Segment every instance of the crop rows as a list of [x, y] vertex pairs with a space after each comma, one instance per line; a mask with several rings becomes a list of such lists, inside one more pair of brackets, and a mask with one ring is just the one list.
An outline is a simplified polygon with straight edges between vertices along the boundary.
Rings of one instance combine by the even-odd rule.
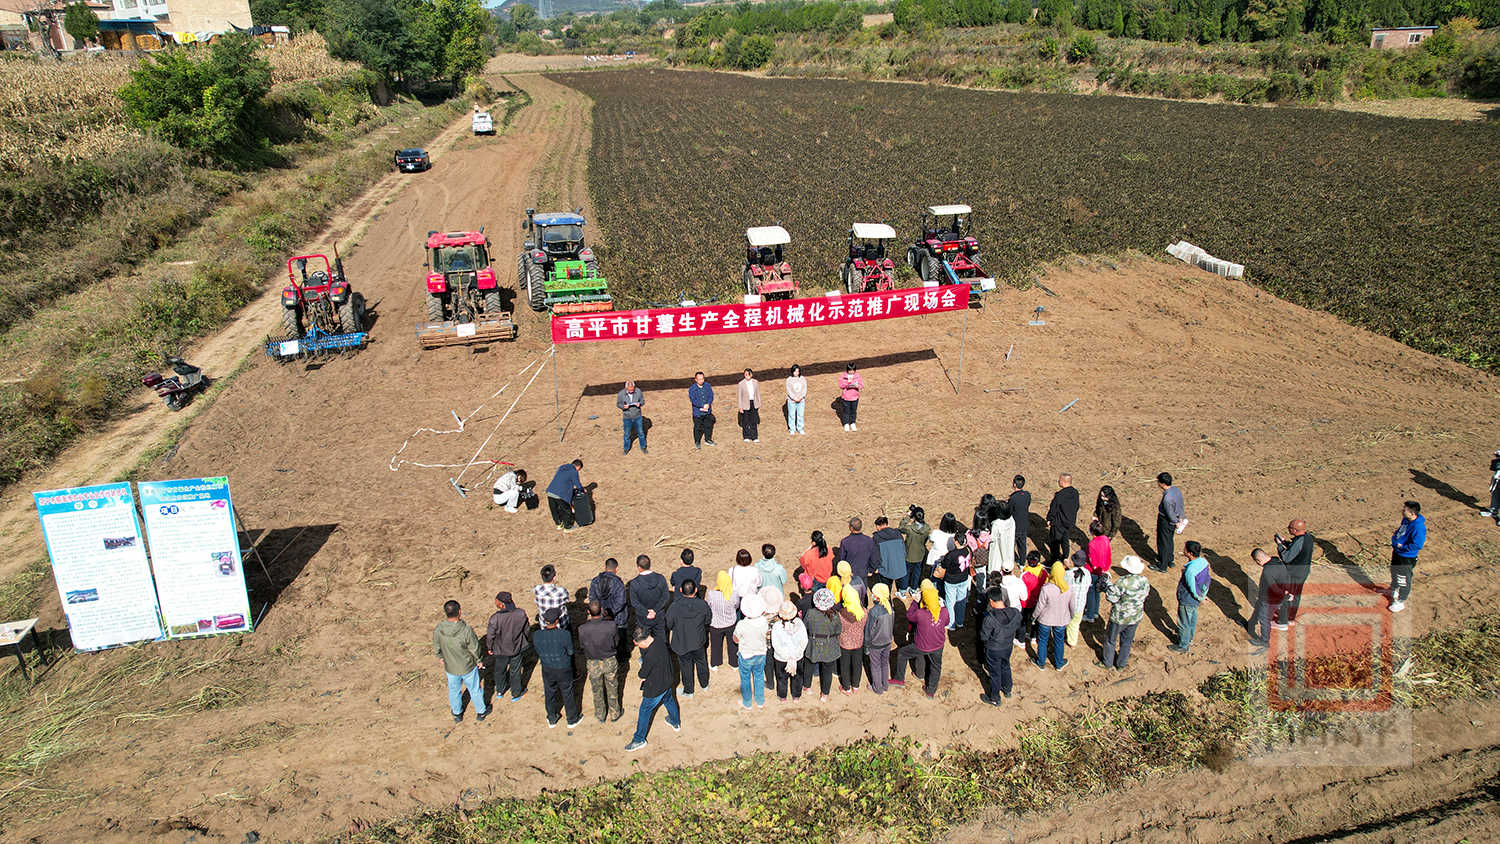
[[1500, 370], [1500, 314], [1494, 287], [1500, 272], [1500, 128], [1492, 124], [1455, 124], [1306, 109], [1271, 109], [1122, 98], [970, 91], [942, 87], [822, 80], [775, 80], [709, 73], [644, 70], [556, 76], [596, 101], [589, 179], [602, 263], [625, 303], [665, 298], [681, 290], [700, 296], [737, 294], [744, 227], [780, 222], [793, 234], [791, 257], [805, 284], [832, 288], [851, 221], [889, 221], [904, 241], [913, 236], [917, 210], [930, 203], [971, 203], [988, 270], [1009, 281], [1024, 280], [1030, 267], [1068, 253], [1116, 253], [1132, 247], [1154, 254], [1179, 237], [1247, 267], [1249, 280], [1279, 295], [1409, 343], [1489, 370]]

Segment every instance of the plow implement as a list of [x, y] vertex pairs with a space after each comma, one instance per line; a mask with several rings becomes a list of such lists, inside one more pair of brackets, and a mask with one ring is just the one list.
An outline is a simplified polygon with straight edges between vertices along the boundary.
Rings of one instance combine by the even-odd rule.
[[442, 321], [417, 325], [416, 333], [421, 349], [432, 349], [450, 346], [478, 344], [500, 341], [511, 341], [517, 337], [517, 328], [508, 313], [501, 312], [496, 314], [480, 314], [471, 322]]
[[550, 273], [544, 284], [544, 304], [553, 314], [562, 315], [613, 310], [613, 300], [609, 293], [606, 279], [583, 260], [554, 262]]
[[984, 275], [980, 267], [971, 261], [963, 260], [957, 269], [950, 261], [944, 260], [942, 264], [947, 284], [967, 284], [970, 290], [969, 305], [972, 309], [982, 307], [982, 293], [996, 289], [995, 279]]
[[266, 354], [281, 362], [315, 358], [356, 351], [365, 347], [369, 341], [369, 333], [362, 331], [347, 333], [327, 333], [313, 325], [303, 336], [280, 340], [269, 340], [266, 345]]

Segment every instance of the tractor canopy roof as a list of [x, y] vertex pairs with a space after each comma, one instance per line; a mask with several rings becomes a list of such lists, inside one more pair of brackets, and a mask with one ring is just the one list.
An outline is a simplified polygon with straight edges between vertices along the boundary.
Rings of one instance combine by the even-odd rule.
[[585, 224], [585, 218], [581, 215], [569, 212], [552, 212], [536, 214], [533, 219], [535, 224], [539, 226], [574, 225], [581, 226]]
[[931, 206], [926, 209], [928, 214], [936, 216], [963, 215], [972, 213], [970, 206], [961, 204], [952, 204], [948, 205], [939, 205]]
[[896, 234], [893, 228], [887, 224], [867, 223], [854, 223], [851, 228], [851, 234], [856, 238], [867, 240], [877, 240], [896, 239]]
[[745, 233], [749, 246], [756, 248], [788, 244], [790, 243], [790, 236], [782, 226], [763, 226], [747, 228]]
[[427, 248], [454, 247], [473, 245], [487, 245], [487, 237], [480, 231], [453, 231], [451, 232], [435, 232], [430, 235], [426, 244]]

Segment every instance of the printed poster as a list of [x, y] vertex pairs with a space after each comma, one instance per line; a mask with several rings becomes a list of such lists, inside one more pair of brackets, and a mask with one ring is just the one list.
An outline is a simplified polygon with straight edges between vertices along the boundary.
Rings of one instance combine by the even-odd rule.
[[171, 638], [180, 638], [251, 630], [248, 598], [227, 478], [217, 477], [138, 483], [139, 491], [163, 621]]
[[83, 651], [94, 651], [135, 642], [165, 639], [151, 572], [129, 483], [115, 483], [95, 486], [33, 493], [74, 648]]

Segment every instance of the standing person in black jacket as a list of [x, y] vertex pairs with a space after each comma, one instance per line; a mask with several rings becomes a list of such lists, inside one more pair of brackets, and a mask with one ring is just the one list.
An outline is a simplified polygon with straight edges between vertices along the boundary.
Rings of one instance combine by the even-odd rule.
[[1030, 507], [1032, 499], [1031, 494], [1024, 489], [1026, 479], [1018, 473], [1013, 479], [1013, 486], [1008, 502], [1015, 524], [1016, 560], [1026, 560], [1028, 540], [1030, 527]]
[[[489, 619], [484, 642], [491, 676], [492, 695], [496, 697], [509, 693], [511, 701], [519, 701], [524, 694], [524, 655], [527, 648], [530, 625], [528, 614], [515, 606], [511, 592], [499, 592], [496, 597], [497, 610]], [[506, 686], [500, 686], [502, 676], [506, 677]]]
[[543, 619], [545, 627], [533, 634], [533, 647], [536, 651], [542, 670], [546, 712], [549, 728], [556, 727], [565, 708], [570, 729], [577, 727], [581, 721], [581, 708], [574, 686], [574, 646], [571, 632], [560, 627], [563, 610], [555, 607], [545, 611]]
[[586, 661], [586, 674], [593, 693], [594, 716], [601, 722], [617, 720], [623, 716], [617, 657], [617, 629], [613, 620], [597, 601], [590, 601], [588, 607], [589, 620], [579, 627], [579, 644], [583, 651]]
[[628, 620], [626, 589], [624, 582], [617, 574], [618, 562], [614, 557], [605, 559], [603, 570], [590, 581], [587, 596], [590, 602], [598, 602], [615, 624], [617, 633], [617, 656], [619, 663], [628, 660], [628, 644], [625, 633]]
[[708, 644], [708, 629], [712, 613], [706, 602], [697, 599], [698, 583], [692, 580], [685, 580], [679, 589], [683, 599], [673, 601], [665, 614], [665, 626], [670, 635], [669, 647], [676, 659], [683, 686], [683, 697], [690, 699], [694, 694], [696, 676], [697, 686], [705, 690], [709, 687]]
[[1007, 606], [1004, 588], [997, 585], [987, 590], [988, 609], [980, 628], [979, 640], [981, 644], [989, 683], [989, 693], [980, 697], [983, 702], [996, 706], [1001, 705], [1002, 697], [1010, 697], [1012, 689], [1011, 659], [1017, 633], [1020, 629], [1022, 618], [1019, 608]]
[[1315, 542], [1314, 537], [1307, 529], [1305, 520], [1298, 518], [1291, 521], [1287, 527], [1292, 538], [1284, 539], [1278, 534], [1275, 539], [1280, 557], [1286, 568], [1289, 585], [1288, 595], [1281, 613], [1281, 622], [1276, 625], [1278, 629], [1285, 629], [1295, 624], [1300, 605], [1301, 594], [1310, 575]]
[[640, 626], [652, 610], [658, 615], [664, 613], [670, 599], [670, 595], [667, 580], [661, 574], [651, 571], [652, 560], [647, 555], [641, 554], [636, 559], [637, 574], [628, 584], [628, 601], [635, 615], [636, 626]]
[[1062, 473], [1058, 479], [1059, 491], [1053, 495], [1047, 516], [1049, 532], [1049, 562], [1060, 562], [1068, 558], [1070, 549], [1070, 535], [1076, 527], [1076, 520], [1080, 505], [1080, 498], [1077, 489], [1072, 486], [1070, 473]]
[[643, 618], [642, 625], [637, 627], [634, 640], [642, 655], [640, 674], [641, 679], [642, 699], [639, 710], [637, 728], [631, 742], [624, 748], [628, 752], [633, 752], [646, 746], [652, 719], [657, 708], [665, 705], [667, 711], [666, 722], [676, 732], [682, 727], [679, 707], [674, 692], [675, 686], [664, 625], [653, 609]]
[[680, 593], [682, 584], [690, 580], [699, 585], [703, 584], [703, 574], [701, 569], [695, 565], [695, 555], [692, 549], [684, 548], [680, 555], [680, 566], [673, 572], [669, 583], [671, 592], [675, 594]]
[[1290, 578], [1286, 568], [1280, 559], [1273, 557], [1261, 548], [1254, 548], [1251, 553], [1252, 561], [1261, 567], [1256, 600], [1247, 627], [1250, 634], [1250, 643], [1258, 649], [1268, 646], [1271, 622], [1276, 619], [1280, 605], [1285, 601]]

